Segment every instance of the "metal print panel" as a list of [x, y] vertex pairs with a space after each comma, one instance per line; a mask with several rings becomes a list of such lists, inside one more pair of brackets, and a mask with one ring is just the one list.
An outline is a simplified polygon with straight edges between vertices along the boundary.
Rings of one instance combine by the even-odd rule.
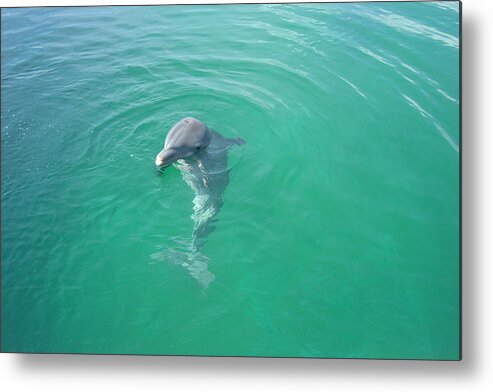
[[460, 352], [460, 5], [457, 1], [347, 3], [6, 8], [1, 9], [1, 198], [2, 346], [3, 352], [402, 359], [459, 360]]

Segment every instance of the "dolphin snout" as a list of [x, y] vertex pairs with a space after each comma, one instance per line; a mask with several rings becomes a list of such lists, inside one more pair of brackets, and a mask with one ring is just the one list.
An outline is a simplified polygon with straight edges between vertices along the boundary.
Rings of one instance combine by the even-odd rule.
[[171, 165], [172, 162], [165, 158], [160, 155], [158, 155], [155, 159], [155, 167], [158, 171], [163, 172], [167, 167]]
[[157, 171], [162, 172], [170, 165], [168, 164], [164, 164], [166, 163], [162, 160], [160, 160], [156, 159], [155, 163], [155, 167]]

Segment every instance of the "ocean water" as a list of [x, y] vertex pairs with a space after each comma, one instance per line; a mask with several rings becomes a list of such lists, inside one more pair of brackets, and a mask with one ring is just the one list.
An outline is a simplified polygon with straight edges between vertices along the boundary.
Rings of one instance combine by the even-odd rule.
[[[459, 15], [458, 2], [380, 3], [1, 9], [1, 182], [2, 350], [21, 352], [449, 359], [459, 358]], [[199, 252], [189, 253], [195, 219], [194, 193], [175, 166], [158, 175], [152, 164], [171, 126], [186, 115], [195, 117], [226, 137], [242, 137], [247, 143], [230, 149], [228, 160], [228, 184], [222, 195], [222, 206]]]

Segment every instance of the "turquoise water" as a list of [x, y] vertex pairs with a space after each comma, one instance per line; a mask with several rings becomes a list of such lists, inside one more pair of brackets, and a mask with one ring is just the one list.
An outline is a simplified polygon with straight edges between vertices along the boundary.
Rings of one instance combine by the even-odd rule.
[[[2, 9], [1, 171], [2, 197], [2, 351], [37, 352], [393, 358], [457, 359], [459, 355], [459, 38], [458, 2], [400, 3]], [[170, 127], [184, 116], [194, 116], [224, 136], [245, 138], [246, 144], [229, 150], [229, 183], [222, 196], [223, 204], [215, 219], [215, 230], [206, 237], [198, 262], [210, 281], [195, 276], [187, 263], [192, 230], [194, 193], [174, 166], [158, 176], [152, 164]]]

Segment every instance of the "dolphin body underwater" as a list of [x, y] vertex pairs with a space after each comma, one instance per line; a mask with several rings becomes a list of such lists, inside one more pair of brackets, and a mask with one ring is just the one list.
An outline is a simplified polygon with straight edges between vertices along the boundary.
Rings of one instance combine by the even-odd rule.
[[222, 195], [229, 181], [229, 174], [227, 166], [227, 159], [228, 151], [232, 146], [246, 144], [242, 138], [226, 138], [214, 131], [198, 120], [190, 117], [186, 117], [175, 124], [168, 133], [164, 143], [164, 147], [157, 155], [155, 161], [155, 168], [162, 173], [165, 168], [173, 164], [180, 170], [184, 180], [194, 192], [192, 219], [194, 223], [191, 239], [186, 241], [185, 246], [186, 251], [182, 252], [170, 249], [152, 256], [156, 259], [165, 259], [183, 265], [203, 288], [207, 288], [215, 277], [208, 269], [208, 258], [201, 254], [200, 250], [204, 244], [207, 237], [214, 229], [214, 218], [218, 213], [223, 203]]

